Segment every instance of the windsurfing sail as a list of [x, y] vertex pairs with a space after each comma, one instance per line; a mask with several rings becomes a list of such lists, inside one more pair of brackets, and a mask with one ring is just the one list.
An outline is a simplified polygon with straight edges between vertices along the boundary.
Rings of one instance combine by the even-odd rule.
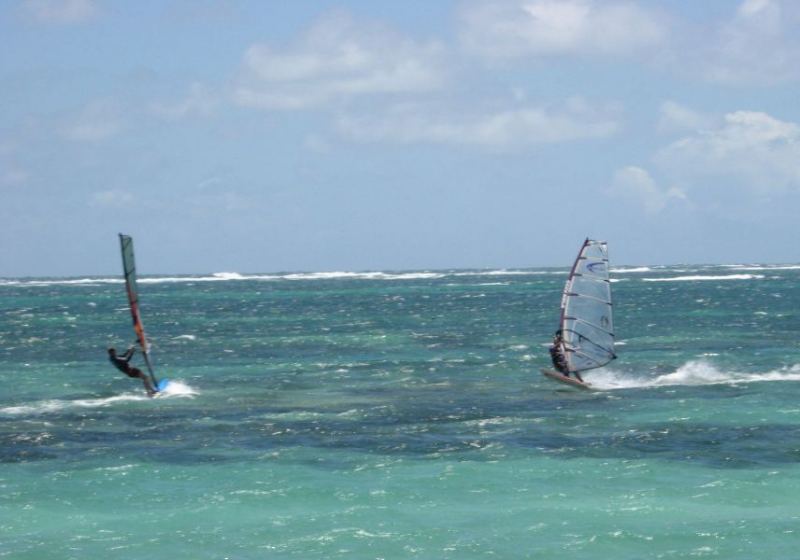
[[607, 243], [588, 239], [583, 244], [569, 275], [562, 297], [560, 326], [564, 343], [565, 358], [570, 372], [580, 372], [604, 366], [615, 358], [611, 292]]
[[145, 334], [140, 312], [139, 305], [136, 270], [134, 255], [133, 242], [132, 237], [119, 233], [124, 275], [126, 290], [133, 322], [133, 326], [150, 376], [154, 386], [159, 386], [153, 370], [149, 354], [149, 345]]

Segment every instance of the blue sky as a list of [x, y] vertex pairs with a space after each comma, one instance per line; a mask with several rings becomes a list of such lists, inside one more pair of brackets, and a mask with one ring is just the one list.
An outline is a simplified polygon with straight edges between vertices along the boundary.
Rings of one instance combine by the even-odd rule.
[[616, 264], [796, 262], [797, 213], [800, 209], [800, 3], [774, 0], [717, 1], [515, 0], [374, 2], [321, 0], [312, 2], [201, 1], [8, 0], [0, 6], [0, 276], [118, 274], [117, 231], [134, 236], [141, 273], [244, 272], [567, 266], [585, 236], [607, 240]]

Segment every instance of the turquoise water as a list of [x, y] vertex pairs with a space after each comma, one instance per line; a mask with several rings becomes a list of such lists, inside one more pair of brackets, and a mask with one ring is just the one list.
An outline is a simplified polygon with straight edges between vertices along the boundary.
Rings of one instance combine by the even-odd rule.
[[125, 347], [134, 341], [122, 284], [115, 278], [0, 280], [0, 557], [17, 559], [330, 558], [796, 558], [800, 515], [800, 266], [632, 267], [612, 272], [619, 360], [584, 377], [602, 391], [581, 393], [544, 379], [537, 370], [548, 364], [546, 346], [555, 327], [566, 270], [456, 271], [350, 274], [218, 275], [140, 280], [142, 307], [158, 373], [173, 380], [169, 392], [156, 400], [145, 398], [140, 382], [126, 378], [106, 363], [105, 346]]

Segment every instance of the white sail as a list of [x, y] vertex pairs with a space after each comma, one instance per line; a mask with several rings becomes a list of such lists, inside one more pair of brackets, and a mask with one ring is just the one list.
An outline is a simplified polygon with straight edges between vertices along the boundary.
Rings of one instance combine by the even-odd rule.
[[611, 292], [607, 246], [605, 242], [586, 239], [572, 268], [563, 293], [561, 308], [561, 327], [566, 359], [570, 372], [580, 372], [604, 366], [615, 358]]

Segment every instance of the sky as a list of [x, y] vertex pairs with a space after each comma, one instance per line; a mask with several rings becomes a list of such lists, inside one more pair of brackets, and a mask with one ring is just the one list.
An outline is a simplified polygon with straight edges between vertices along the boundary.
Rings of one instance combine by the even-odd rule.
[[2, 0], [0, 14], [0, 277], [120, 274], [118, 231], [134, 237], [140, 274], [235, 272], [334, 271], [569, 266], [585, 237], [607, 240], [612, 264], [741, 263], [796, 263], [800, 181], [800, 3], [789, 0], [642, 0], [411, 0], [400, 2], [360, 0], [286, 2], [185, 0]]

